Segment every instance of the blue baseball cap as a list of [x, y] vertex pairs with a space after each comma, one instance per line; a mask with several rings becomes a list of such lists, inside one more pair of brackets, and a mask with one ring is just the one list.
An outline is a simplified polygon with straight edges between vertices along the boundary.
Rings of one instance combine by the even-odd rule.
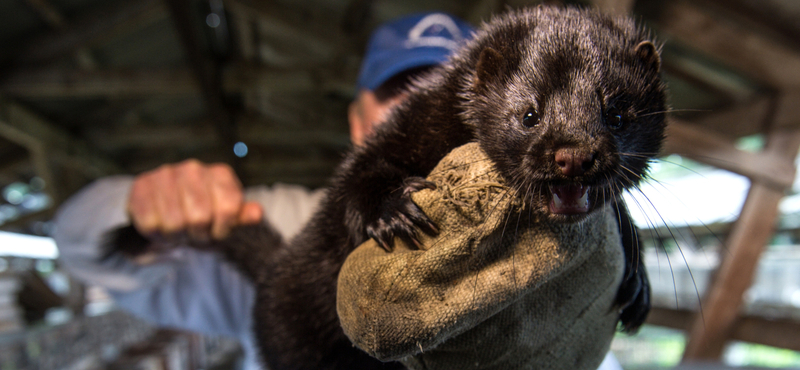
[[384, 24], [374, 31], [368, 44], [357, 82], [357, 88], [375, 89], [392, 77], [400, 73], [414, 68], [439, 64], [447, 60], [450, 54], [472, 37], [473, 27], [467, 23], [449, 14], [437, 12], [419, 14], [403, 17]]

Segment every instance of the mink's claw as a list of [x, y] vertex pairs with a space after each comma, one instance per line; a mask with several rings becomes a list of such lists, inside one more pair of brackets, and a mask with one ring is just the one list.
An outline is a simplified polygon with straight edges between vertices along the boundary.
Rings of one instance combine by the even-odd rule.
[[403, 188], [403, 197], [409, 196], [413, 193], [425, 189], [429, 189], [434, 190], [437, 188], [436, 184], [423, 178], [419, 177], [409, 177], [404, 181]]
[[411, 177], [405, 181], [402, 190], [399, 194], [386, 200], [383, 205], [381, 215], [377, 220], [366, 227], [367, 235], [372, 238], [384, 249], [389, 252], [393, 250], [395, 236], [412, 248], [421, 249], [421, 243], [418, 238], [417, 229], [431, 235], [438, 235], [438, 228], [411, 199], [411, 194], [422, 189], [436, 189], [436, 184], [418, 177]]

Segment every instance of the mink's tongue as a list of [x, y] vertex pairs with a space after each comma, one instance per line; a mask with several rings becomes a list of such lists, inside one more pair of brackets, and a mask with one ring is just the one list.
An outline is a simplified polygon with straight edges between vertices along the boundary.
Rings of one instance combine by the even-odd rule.
[[549, 205], [550, 211], [555, 214], [578, 214], [587, 213], [589, 209], [588, 191], [591, 187], [574, 184], [561, 186], [552, 186], [550, 189], [552, 193], [552, 199]]

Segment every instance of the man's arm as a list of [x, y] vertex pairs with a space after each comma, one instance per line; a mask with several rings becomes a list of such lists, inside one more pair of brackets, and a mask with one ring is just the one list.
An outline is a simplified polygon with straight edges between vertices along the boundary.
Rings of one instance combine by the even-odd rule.
[[[195, 161], [187, 161], [173, 165], [166, 165], [136, 177], [120, 176], [101, 179], [87, 186], [68, 200], [57, 212], [54, 237], [59, 248], [62, 263], [73, 275], [87, 283], [107, 288], [120, 306], [146, 319], [160, 324], [206, 332], [231, 334], [240, 330], [242, 318], [248, 319], [252, 296], [252, 288], [239, 272], [214, 255], [182, 247], [179, 241], [191, 244], [195, 240], [223, 236], [229, 228], [244, 221], [260, 222], [262, 218], [261, 206], [254, 202], [246, 202], [238, 179], [230, 168], [223, 165], [208, 165]], [[102, 248], [110, 231], [131, 223], [138, 225], [140, 232], [156, 240], [148, 244], [151, 259], [135, 261], [118, 254], [101, 261]]]
[[180, 247], [161, 255], [150, 264], [137, 264], [121, 255], [100, 262], [102, 238], [109, 230], [130, 223], [125, 207], [134, 178], [129, 175], [99, 179], [71, 197], [60, 209], [56, 217], [56, 230], [54, 237], [59, 248], [61, 262], [75, 276], [86, 283], [106, 288], [119, 306], [134, 315], [157, 325], [194, 331], [214, 335], [224, 335], [240, 339], [245, 349], [244, 370], [261, 370], [251, 330], [251, 312], [254, 296], [252, 285], [240, 273], [213, 254]]
[[[152, 321], [173, 326], [188, 327], [181, 321], [194, 321], [182, 306], [195, 302], [192, 295], [208, 300], [203, 306], [216, 303], [231, 308], [238, 306], [247, 307], [242, 313], [233, 313], [239, 317], [249, 317], [250, 302], [245, 302], [251, 293], [238, 291], [237, 287], [248, 284], [237, 271], [214, 255], [180, 247], [160, 251], [148, 264], [137, 263], [121, 255], [114, 256], [105, 261], [100, 261], [101, 247], [109, 230], [131, 223], [128, 209], [136, 179], [127, 175], [98, 180], [77, 193], [62, 206], [57, 215], [55, 238], [60, 251], [63, 264], [78, 278], [88, 283], [105, 287], [114, 295], [120, 305]], [[323, 194], [321, 190], [312, 192], [304, 187], [278, 184], [270, 188], [263, 186], [238, 195], [241, 203], [260, 205], [266, 210], [264, 217], [286, 240], [295, 235], [311, 216]], [[226, 322], [226, 318], [218, 318], [210, 321], [217, 323]]]
[[56, 228], [53, 236], [59, 249], [60, 260], [73, 275], [86, 282], [103, 286], [111, 290], [124, 292], [137, 290], [158, 283], [174, 269], [174, 261], [163, 259], [156, 263], [141, 265], [126, 259], [116, 257], [100, 263], [101, 246], [108, 231], [126, 224], [130, 222], [126, 212], [126, 203], [134, 177], [126, 176], [116, 176], [98, 180], [81, 190], [62, 205], [55, 217]]

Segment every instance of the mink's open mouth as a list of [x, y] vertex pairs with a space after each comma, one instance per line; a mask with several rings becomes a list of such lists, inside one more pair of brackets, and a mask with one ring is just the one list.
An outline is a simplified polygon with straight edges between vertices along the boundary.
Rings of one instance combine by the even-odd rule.
[[585, 214], [589, 212], [590, 208], [589, 191], [591, 187], [589, 186], [577, 184], [567, 184], [569, 185], [550, 186], [551, 198], [549, 205], [549, 209], [553, 214], [574, 215]]

